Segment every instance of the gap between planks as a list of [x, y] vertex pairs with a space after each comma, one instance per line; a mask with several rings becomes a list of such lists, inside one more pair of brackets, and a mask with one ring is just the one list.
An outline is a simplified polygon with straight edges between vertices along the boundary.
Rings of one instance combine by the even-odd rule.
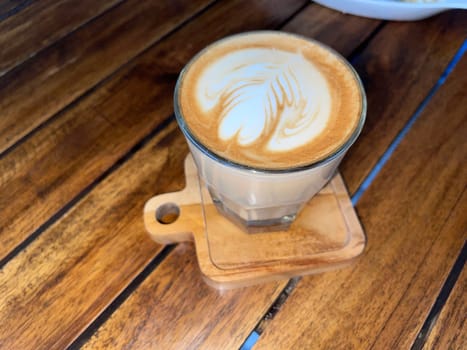
[[[46, 36], [36, 38], [33, 42], [38, 45], [37, 47], [29, 40], [31, 51], [26, 50], [21, 56], [18, 52], [12, 51], [15, 57], [12, 61], [8, 59], [8, 52], [5, 63], [3, 55], [0, 63], [0, 77], [20, 66], [42, 51], [54, 45], [72, 34], [89, 23], [97, 19], [121, 4], [127, 0], [115, 0], [115, 2], [105, 5], [101, 8], [96, 8], [93, 14], [88, 17], [83, 17], [81, 22], [79, 19], [79, 15], [60, 28], [56, 28], [55, 34], [53, 31], [48, 33], [49, 38]], [[26, 6], [18, 6], [19, 10], [14, 12], [13, 14], [25, 9], [26, 11], [17, 15], [22, 16], [26, 18], [20, 18], [20, 23], [34, 17], [40, 16], [47, 13], [47, 17], [54, 16], [54, 6], [59, 7], [64, 4], [56, 3], [52, 1], [51, 4], [41, 4], [38, 2], [31, 4], [27, 2]], [[29, 27], [34, 27], [34, 20], [29, 25]], [[53, 39], [49, 42], [50, 36], [51, 34]], [[19, 18], [13, 18], [12, 19], [13, 22]], [[15, 22], [9, 26], [14, 27]], [[75, 21], [75, 25], [69, 25]], [[27, 5], [32, 5], [30, 9]], [[0, 15], [0, 23], [1, 21], [1, 13]], [[27, 43], [27, 39], [23, 44]]]
[[437, 298], [416, 338], [416, 339], [411, 348], [413, 350], [422, 350], [424, 347], [428, 338], [432, 331], [434, 326], [450, 295], [460, 276], [465, 264], [467, 256], [467, 241], [464, 245], [447, 277]]
[[[352, 200], [355, 206], [363, 193], [369, 188], [379, 172], [384, 166], [407, 133], [426, 107], [431, 99], [444, 83], [462, 57], [467, 50], [467, 39], [456, 52], [433, 87], [422, 100], [415, 112], [408, 120], [403, 128], [389, 145], [381, 158], [385, 161], [381, 165], [379, 161], [371, 170], [370, 173], [364, 181], [370, 180], [364, 188], [359, 187], [352, 196]], [[424, 323], [417, 336], [416, 340], [412, 346], [411, 350], [418, 350], [423, 348], [428, 337], [433, 327], [461, 273], [467, 257], [467, 241], [463, 246], [445, 281], [443, 282], [442, 287]], [[265, 328], [260, 322], [247, 340], [255, 333], [254, 342], [249, 341], [249, 345], [253, 347], [260, 338], [261, 334]], [[281, 307], [285, 301], [297, 284], [294, 284], [293, 289], [289, 290], [278, 298]], [[372, 174], [374, 169], [378, 168], [376, 174]], [[277, 308], [272, 316], [280, 310]], [[246, 350], [250, 348], [242, 347], [242, 350]]]
[[0, 269], [22, 251], [37, 238], [40, 234], [46, 230], [56, 222], [97, 186], [114, 172], [120, 168], [124, 163], [130, 159], [141, 149], [155, 137], [160, 131], [164, 129], [176, 118], [172, 115], [159, 124], [137, 143], [133, 147], [106, 170], [68, 202], [58, 211], [54, 214], [40, 226], [29, 236], [2, 259], [0, 259]]
[[[428, 104], [431, 99], [444, 83], [464, 54], [467, 50], [467, 39], [461, 46], [448, 64], [436, 83], [419, 105], [412, 117], [411, 116], [402, 129], [388, 146], [378, 162], [374, 166], [357, 190], [352, 195], [352, 204], [355, 206], [362, 195], [364, 194], [378, 174], [390, 158], [392, 154], [406, 135]], [[434, 305], [426, 319], [423, 326], [418, 335], [416, 342], [412, 345], [412, 350], [421, 350], [436, 320], [452, 290], [459, 276], [466, 259], [466, 245], [464, 245], [441, 290]], [[255, 328], [245, 340], [242, 350], [249, 350], [245, 345], [248, 340], [254, 339], [254, 341], [248, 341], [249, 345], [253, 346], [259, 339], [264, 330], [280, 309], [295, 288], [299, 282], [299, 278], [289, 280], [289, 282], [268, 311]], [[376, 35], [380, 32], [387, 22], [383, 21], [378, 26], [347, 58], [350, 62], [362, 52]], [[255, 334], [254, 338], [251, 336]]]
[[[150, 273], [154, 271], [163, 260], [168, 256], [175, 246], [175, 245], [164, 246], [164, 248], [144, 269], [139, 275], [138, 274], [126, 289], [120, 294], [116, 298], [108, 307], [104, 309], [100, 315], [83, 331], [69, 347], [68, 349], [79, 349], [105, 322], [144, 280]], [[143, 141], [139, 143], [137, 148], [128, 152], [125, 158], [128, 159], [154, 137], [168, 124], [175, 119], [173, 115], [168, 118], [160, 125], [153, 130]], [[284, 293], [291, 292], [299, 281], [299, 278], [292, 278], [287, 284], [266, 315], [267, 316], [272, 308], [277, 307], [277, 312], [284, 301], [285, 303]], [[304, 4], [287, 19], [275, 28], [280, 29], [295, 18], [303, 9], [312, 5], [308, 4]], [[83, 197], [93, 189], [91, 188], [80, 196]], [[94, 184], [93, 188], [104, 179], [102, 178]], [[203, 13], [214, 4], [210, 4], [207, 8], [202, 11]], [[116, 170], [116, 168], [110, 171], [107, 175]], [[3, 265], [0, 262], [0, 267]], [[199, 16], [201, 12], [196, 15]], [[118, 162], [123, 163], [124, 161]], [[71, 205], [68, 209], [72, 207]], [[22, 250], [21, 248], [18, 252]]]
[[86, 342], [113, 313], [140, 285], [160, 264], [174, 249], [176, 245], [168, 245], [164, 247], [129, 284], [99, 315], [82, 333], [78, 335], [74, 341], [68, 347], [69, 350], [80, 349]]
[[[112, 71], [107, 74], [102, 76], [98, 81], [90, 85], [65, 105], [54, 112], [23, 135], [18, 137], [12, 144], [8, 145], [2, 150], [0, 148], [0, 160], [10, 153], [36, 133], [51, 123], [58, 118], [64, 113], [73, 108], [102, 86], [128, 67], [147, 52], [154, 48], [157, 44], [171, 35], [189, 22], [195, 19], [207, 11], [220, 0], [211, 0], [207, 5], [181, 21], [171, 29], [165, 32], [149, 45], [129, 58]], [[85, 23], [49, 45], [40, 50], [52, 48], [58, 45], [65, 39], [72, 34], [76, 32], [87, 24], [103, 16], [125, 2], [123, 1], [116, 4], [103, 13], [91, 19]], [[13, 69], [16, 69], [27, 62], [29, 59], [22, 62]], [[7, 73], [6, 73], [0, 74], [0, 78]], [[36, 52], [34, 56], [40, 53]]]
[[[248, 350], [246, 344], [249, 339], [253, 339], [252, 335], [256, 334], [253, 341], [249, 341], [248, 344], [254, 345], [259, 339], [264, 330], [280, 309], [300, 281], [301, 277], [295, 277], [297, 278], [290, 279], [286, 286], [271, 306], [270, 308], [250, 334], [245, 340], [245, 341], [241, 348], [243, 350]], [[382, 29], [386, 25], [386, 21], [382, 21], [366, 38], [346, 57], [350, 62], [364, 50], [373, 39]], [[352, 196], [352, 203], [353, 201], [354, 193]]]
[[[118, 168], [122, 163], [130, 158], [138, 150], [143, 146], [162, 129], [170, 123], [172, 116], [169, 116], [140, 139], [136, 141], [133, 146], [110, 166], [98, 176], [53, 214], [37, 228], [24, 240], [9, 252], [4, 258], [0, 259], [0, 268], [5, 265], [39, 236], [43, 232], [57, 221], [103, 180]], [[32, 135], [47, 126], [64, 113], [72, 109], [88, 96], [98, 89], [107, 82], [111, 80], [133, 62], [143, 55], [159, 43], [167, 38], [186, 24], [209, 10], [218, 0], [215, 0], [210, 2], [203, 8], [187, 18], [158, 38], [155, 42], [122, 65], [116, 70], [109, 75], [100, 80], [99, 83], [86, 90], [86, 92], [60, 110], [24, 136], [17, 142], [0, 155], [0, 160], [4, 157]]]
[[[2, 21], [18, 13], [22, 10], [28, 7], [33, 1], [34, 0], [24, 0], [15, 6], [11, 6], [8, 8], [9, 4], [1, 5], [0, 3], [0, 21]], [[4, 3], [9, 2], [11, 1], [5, 0], [1, 2]]]

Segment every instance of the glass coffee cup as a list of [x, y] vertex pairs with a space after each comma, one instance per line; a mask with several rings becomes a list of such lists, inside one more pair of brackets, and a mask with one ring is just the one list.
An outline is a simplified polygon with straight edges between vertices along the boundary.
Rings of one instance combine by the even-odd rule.
[[174, 100], [175, 116], [192, 154], [201, 180], [208, 190], [219, 212], [238, 224], [247, 232], [285, 230], [294, 220], [300, 210], [332, 177], [345, 154], [361, 132], [366, 116], [366, 99], [362, 83], [352, 66], [335, 51], [316, 41], [293, 34], [271, 31], [255, 31], [227, 37], [207, 47], [194, 57], [182, 71], [176, 85]]

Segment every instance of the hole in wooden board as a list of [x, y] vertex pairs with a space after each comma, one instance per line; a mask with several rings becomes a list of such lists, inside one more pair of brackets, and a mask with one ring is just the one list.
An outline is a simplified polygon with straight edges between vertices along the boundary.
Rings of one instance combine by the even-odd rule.
[[159, 223], [164, 224], [171, 224], [177, 220], [180, 214], [180, 207], [173, 203], [165, 203], [157, 208], [156, 213], [156, 219]]

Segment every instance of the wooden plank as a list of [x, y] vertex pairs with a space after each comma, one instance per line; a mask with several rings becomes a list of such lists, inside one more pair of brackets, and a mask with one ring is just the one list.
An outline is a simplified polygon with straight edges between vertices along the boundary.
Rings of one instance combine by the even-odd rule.
[[[144, 218], [145, 226], [151, 238], [156, 242], [162, 244], [173, 244], [183, 242], [194, 242], [199, 267], [207, 283], [219, 289], [231, 289], [284, 279], [288, 276], [292, 277], [302, 274], [307, 274], [351, 264], [364, 250], [366, 238], [355, 212], [341, 176], [337, 175], [302, 209], [300, 214], [287, 230], [246, 235], [243, 230], [223, 216], [215, 207], [209, 196], [208, 190], [200, 183], [193, 157], [189, 156], [185, 162], [186, 187], [181, 191], [154, 196], [146, 202], [144, 209]], [[165, 214], [158, 217], [161, 208], [168, 208], [166, 203], [173, 203], [178, 206], [180, 215], [164, 220], [170, 209]], [[312, 230], [309, 223], [313, 223]]]
[[466, 200], [465, 191], [467, 145], [464, 141], [467, 129], [466, 106], [459, 103], [467, 88], [467, 76], [460, 74], [467, 70], [467, 57], [465, 55], [448, 80], [410, 131], [371, 186], [358, 203], [358, 211], [368, 236], [368, 250], [353, 268], [313, 277], [303, 278], [284, 305], [262, 335], [255, 349], [268, 349], [273, 345], [278, 348], [298, 349], [309, 348], [341, 348], [364, 349], [368, 348], [397, 349], [406, 349], [410, 347], [428, 314], [464, 242], [467, 219], [465, 215]]
[[279, 294], [284, 286], [284, 283], [270, 283], [251, 288], [238, 289], [221, 292], [208, 286], [202, 279], [196, 260], [193, 244], [181, 243], [174, 251], [140, 286], [97, 333], [85, 345], [82, 349], [95, 349], [108, 348], [121, 349], [125, 348], [144, 349], [238, 349], [246, 337]]
[[344, 56], [348, 56], [360, 45], [366, 40], [381, 23], [382, 21], [344, 14], [321, 6], [316, 5], [307, 7], [296, 16], [293, 21], [284, 26], [283, 30], [294, 33], [317, 39], [323, 43], [328, 45], [335, 49]]
[[[351, 194], [355, 191], [372, 168], [390, 143], [402, 128], [435, 83], [466, 36], [467, 31], [462, 24], [467, 20], [466, 12], [453, 11], [423, 22], [388, 23], [362, 53], [355, 56], [352, 62], [362, 79], [367, 91], [368, 103], [367, 121], [359, 140], [349, 151], [340, 168]], [[309, 21], [305, 12], [300, 13], [294, 21], [284, 28], [289, 31], [316, 38], [333, 47], [346, 56], [352, 53], [357, 44], [359, 45], [364, 41], [352, 42], [341, 32], [359, 31], [362, 26], [371, 26], [376, 29], [379, 22], [348, 15], [344, 15], [339, 12], [316, 6], [305, 10], [315, 13], [316, 20]], [[344, 24], [336, 25], [335, 19], [342, 15]], [[401, 37], [407, 37], [411, 40], [395, 40]], [[361, 164], [357, 169], [351, 165], [355, 163]], [[445, 35], [445, 29], [449, 27], [449, 35]], [[414, 54], [409, 58], [408, 51]]]
[[[175, 251], [165, 260], [161, 266], [151, 273], [135, 292], [127, 300], [98, 330], [83, 348], [122, 348], [129, 347], [137, 349], [146, 347], [166, 349], [175, 348], [201, 348], [222, 349], [239, 348], [245, 339], [277, 296], [277, 292], [284, 287], [283, 282], [278, 289], [276, 284], [262, 285], [223, 293], [222, 297], [199, 281], [199, 272], [195, 262], [193, 248], [183, 245], [183, 253]], [[319, 40], [322, 34], [327, 43], [347, 53], [353, 50], [347, 43], [352, 41], [356, 45], [374, 29], [378, 22], [354, 17], [350, 18], [340, 14], [336, 15], [328, 10], [310, 4], [283, 29], [299, 32], [294, 21], [309, 22], [314, 24], [310, 28]], [[343, 28], [341, 37], [335, 37], [336, 43], [324, 30], [320, 30], [321, 26]], [[329, 22], [328, 18], [324, 13], [332, 14], [333, 21]]]
[[[207, 6], [212, 0], [204, 0], [172, 2], [152, 0], [146, 1], [128, 0], [104, 14], [95, 20], [64, 38], [54, 45], [42, 51], [19, 67], [0, 78], [0, 109], [2, 113], [0, 120], [0, 153], [9, 147], [84, 93], [117, 70], [123, 64], [149, 47], [190, 17]], [[16, 31], [12, 31], [5, 39], [5, 43], [16, 42]], [[61, 10], [72, 12], [69, 7]]]
[[187, 148], [173, 123], [165, 129], [147, 146], [106, 179], [59, 222], [45, 232], [2, 269], [0, 288], [0, 318], [0, 347], [7, 349], [63, 349], [105, 308], [160, 250], [160, 246], [152, 242], [145, 231], [142, 216], [144, 201], [155, 192], [164, 191], [168, 188], [176, 189], [182, 186], [182, 165]]
[[[141, 330], [142, 326], [138, 328], [130, 328], [129, 330], [125, 329], [125, 335], [120, 338], [116, 340], [111, 336], [112, 331], [120, 330], [123, 325], [128, 324], [126, 321], [128, 316], [123, 310], [121, 314], [118, 310], [115, 317], [108, 321], [99, 332], [97, 336], [97, 341], [94, 337], [91, 343], [92, 345], [119, 344], [124, 344], [133, 341], [139, 344], [138, 342], [148, 338], [148, 334], [144, 334], [146, 329]], [[153, 335], [154, 328], [147, 327], [149, 328], [148, 333]], [[202, 344], [208, 347], [209, 343], [205, 344]], [[126, 337], [130, 337], [123, 340], [121, 339]], [[138, 335], [134, 333], [139, 331]], [[181, 289], [184, 285], [181, 285], [180, 288]], [[147, 293], [151, 293], [148, 289]], [[187, 311], [189, 307], [192, 306], [187, 306]], [[147, 323], [143, 324], [147, 326]], [[159, 277], [158, 275], [155, 279]], [[175, 264], [173, 268], [175, 268]]]
[[[155, 106], [147, 106], [148, 99], [162, 91], [168, 102], [173, 76], [170, 81], [161, 80], [158, 84], [145, 75], [144, 63], [135, 70], [131, 85], [122, 77], [129, 69], [118, 75], [75, 109], [69, 110], [0, 160], [0, 187], [3, 194], [0, 199], [0, 260], [34, 231], [55, 212], [76, 195], [114, 162], [142, 137], [170, 113], [169, 102], [159, 112], [163, 114], [157, 118], [145, 113]], [[86, 88], [102, 75], [111, 66], [120, 64], [151, 41], [156, 40], [181, 21], [207, 5], [208, 1], [188, 1], [184, 11], [179, 11], [178, 7], [167, 2], [149, 1], [138, 9], [121, 6], [97, 23], [103, 28], [87, 26], [85, 36], [97, 38], [92, 45], [83, 50], [83, 35], [79, 34], [72, 44], [79, 53], [77, 62], [63, 65], [56, 80], [50, 81], [46, 79], [44, 88], [38, 90], [33, 85], [39, 82], [25, 82], [20, 75], [12, 84], [18, 84], [20, 90], [32, 89], [32, 96], [26, 100], [8, 87], [3, 92], [6, 96], [5, 100], [0, 99], [0, 106], [5, 105], [0, 123], [0, 132], [9, 140], [13, 140], [27, 128], [24, 123], [34, 123], [28, 118], [34, 118], [35, 113], [46, 113], [48, 103], [43, 94], [60, 95], [71, 82], [78, 82], [79, 89]], [[132, 109], [139, 102], [146, 103], [145, 109], [138, 112], [145, 119], [131, 121], [135, 113]], [[94, 109], [107, 100], [111, 103], [106, 113], [111, 116], [107, 119]], [[158, 64], [163, 60], [158, 58], [150, 62], [155, 77], [164, 68]], [[109, 62], [98, 74], [90, 68], [101, 60]], [[112, 90], [110, 86], [116, 89], [127, 89], [132, 92], [123, 96]], [[60, 109], [63, 101], [49, 99], [49, 103]], [[151, 6], [155, 16], [146, 16], [147, 6]], [[33, 112], [28, 109], [39, 106], [28, 105], [32, 101], [42, 105]], [[145, 89], [154, 89], [154, 95], [144, 94]], [[118, 117], [127, 117], [127, 122], [119, 122]], [[107, 50], [100, 49], [105, 41], [108, 46]], [[120, 106], [121, 110], [116, 112], [111, 109]], [[31, 217], [31, 210], [36, 214]], [[71, 183], [69, 177], [75, 178]], [[119, 142], [123, 137], [125, 142]]]
[[[389, 22], [362, 53], [354, 58], [352, 62], [362, 79], [368, 94], [368, 107], [367, 120], [359, 141], [354, 145], [341, 165], [340, 170], [351, 193], [355, 191], [384, 152], [389, 144], [403, 127], [436, 82], [452, 57], [467, 36], [467, 13], [463, 11], [451, 11], [425, 21], [407, 22]], [[360, 164], [356, 168], [353, 164]]]
[[[390, 346], [394, 348], [411, 348], [439, 293], [460, 251], [467, 231], [467, 218], [465, 214], [467, 209], [467, 192], [464, 190], [442, 227], [440, 232], [434, 241], [424, 260], [421, 260], [416, 273], [402, 298], [386, 322], [374, 345], [375, 348]], [[460, 327], [451, 330], [453, 334], [460, 331]], [[439, 347], [439, 349], [452, 349], [448, 347]]]
[[[424, 349], [467, 349], [467, 324], [466, 320], [467, 314], [467, 303], [466, 299], [467, 293], [467, 269], [464, 268], [461, 274], [440, 314], [434, 326], [425, 343]], [[465, 215], [467, 209], [464, 205], [464, 211], [460, 215]], [[467, 228], [464, 226], [464, 230]]]
[[[191, 56], [216, 38], [239, 30], [277, 26], [302, 5], [307, 0], [298, 0], [289, 2], [287, 7], [283, 6], [282, 12], [263, 3], [255, 5], [259, 13], [251, 13], [241, 22], [236, 18], [227, 21], [228, 11], [243, 13], [248, 12], [246, 4], [233, 2], [220, 6], [209, 12], [213, 17], [205, 16], [199, 21], [191, 23], [150, 50], [104, 84], [91, 95], [53, 121], [0, 160], [0, 191], [6, 195], [0, 197], [0, 258], [4, 258], [8, 253], [107, 169], [141, 139], [157, 126], [173, 112], [172, 95], [178, 73]], [[193, 32], [204, 32], [204, 27], [210, 26], [209, 19], [223, 25], [219, 29], [194, 37]], [[267, 11], [267, 16], [259, 11]], [[31, 217], [30, 212], [36, 213]]]
[[[142, 212], [145, 201], [157, 192], [181, 189], [183, 181], [182, 164], [188, 147], [173, 121], [141, 150], [87, 194], [59, 221], [46, 230], [2, 268], [0, 286], [0, 348], [63, 348], [75, 339], [158, 253], [160, 247], [152, 242], [143, 227]], [[191, 55], [216, 37], [239, 30], [276, 27], [307, 2], [303, 1], [256, 2], [254, 12], [249, 0], [217, 4], [143, 56], [136, 64], [98, 90], [81, 104], [37, 133], [27, 147], [16, 149], [2, 160], [7, 169], [1, 176], [10, 176], [13, 171], [19, 176], [16, 192], [19, 196], [21, 188], [35, 192], [30, 201], [24, 201], [28, 215], [18, 225], [45, 214], [60, 196], [69, 196], [71, 191], [79, 191], [88, 184], [79, 179], [84, 177], [91, 181], [110, 165], [171, 113], [173, 84], [181, 67]], [[268, 305], [283, 285], [277, 284], [257, 290], [243, 290], [243, 300], [265, 298]], [[210, 294], [216, 298], [206, 304], [211, 306], [221, 294]], [[193, 32], [205, 32], [204, 36], [193, 37]], [[257, 320], [264, 310], [254, 311]], [[31, 209], [42, 201], [41, 208]], [[53, 171], [63, 166], [57, 174]], [[14, 152], [18, 156], [9, 158]]]
[[49, 0], [37, 1], [16, 15], [0, 23], [0, 46], [2, 49], [0, 52], [0, 76], [35, 54], [42, 49], [50, 45], [70, 32], [122, 1], [123, 0], [110, 0], [100, 1], [84, 0], [80, 1], [68, 0], [61, 1]]
[[28, 3], [28, 0], [0, 0], [0, 16], [1, 16], [11, 11], [20, 6], [24, 3]]
[[11, 16], [16, 13], [17, 13], [22, 9], [26, 8], [30, 4], [32, 0], [1, 0], [0, 3], [0, 20], [3, 20]]
[[[268, 10], [272, 17], [259, 13], [254, 17], [246, 17], [245, 23], [237, 23], [235, 18], [228, 22], [223, 19], [218, 22], [224, 22], [222, 28], [200, 37], [193, 37], [192, 33], [202, 31], [207, 24], [189, 24], [188, 29], [152, 49], [99, 88], [93, 94], [49, 124], [0, 160], [0, 190], [6, 194], [0, 197], [0, 261], [49, 218], [73, 198], [134, 145], [136, 141], [148, 133], [172, 112], [171, 97], [177, 74], [192, 55], [210, 42], [230, 32], [263, 28], [254, 20], [261, 20], [265, 27], [273, 27], [285, 18]], [[374, 29], [379, 22], [345, 16], [318, 6], [311, 6], [297, 20], [314, 24], [309, 33], [333, 46], [332, 40], [321, 27], [330, 28], [334, 25], [344, 27], [349, 34], [347, 41], [339, 38], [334, 46], [347, 53], [351, 51], [348, 41], [356, 45]], [[308, 32], [297, 30], [294, 21], [284, 29], [304, 34]], [[236, 3], [224, 5], [234, 8]], [[262, 12], [261, 3], [256, 6]], [[218, 12], [217, 17], [222, 18], [223, 14]], [[191, 45], [183, 45], [189, 40]], [[327, 15], [334, 20], [329, 22]], [[36, 213], [32, 218], [30, 212]]]

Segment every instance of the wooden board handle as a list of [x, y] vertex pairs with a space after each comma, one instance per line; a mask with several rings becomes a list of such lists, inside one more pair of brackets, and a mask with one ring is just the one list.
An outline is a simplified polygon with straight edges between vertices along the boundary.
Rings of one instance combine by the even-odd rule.
[[192, 241], [194, 233], [200, 231], [204, 230], [200, 191], [197, 171], [192, 157], [188, 156], [185, 161], [186, 187], [182, 190], [177, 192], [162, 194], [154, 197], [147, 201], [144, 208], [144, 220], [145, 226], [152, 239], [158, 243], [163, 244], [170, 244], [179, 242]]

